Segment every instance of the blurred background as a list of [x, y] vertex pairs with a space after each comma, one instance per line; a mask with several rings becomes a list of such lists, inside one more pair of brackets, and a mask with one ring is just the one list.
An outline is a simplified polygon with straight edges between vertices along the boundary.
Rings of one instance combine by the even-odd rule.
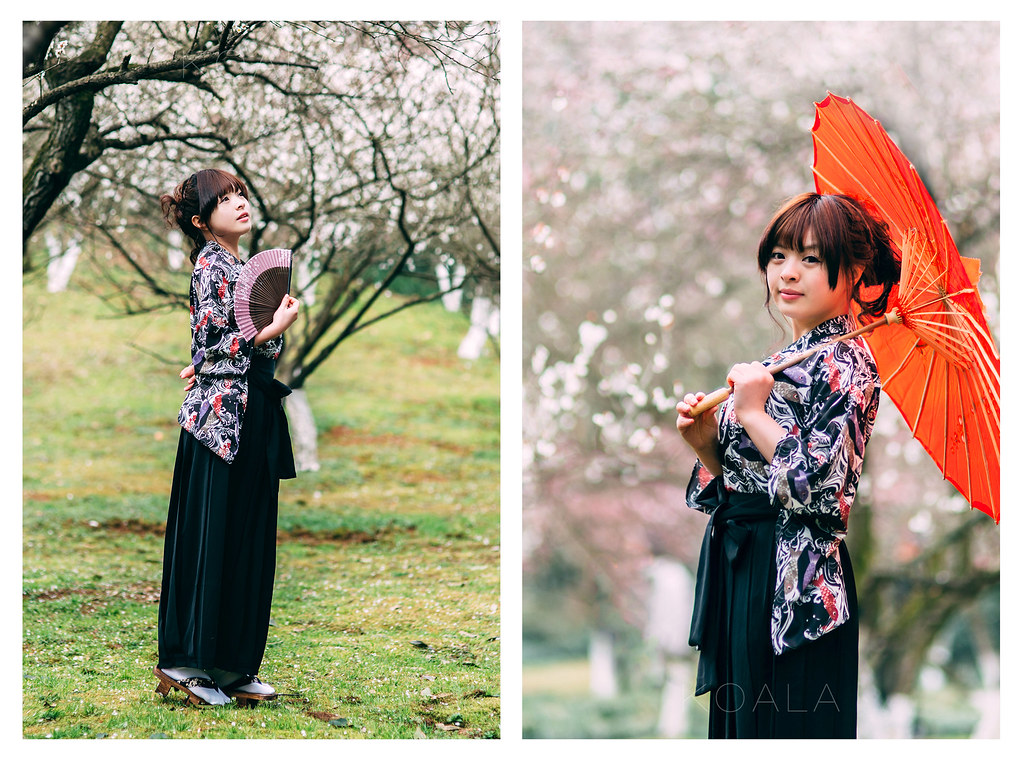
[[[982, 260], [981, 292], [999, 344], [999, 25], [985, 22], [740, 22], [702, 23], [544, 22], [523, 25], [524, 439], [524, 734], [529, 737], [706, 737], [706, 698], [692, 698], [695, 658], [687, 644], [694, 569], [707, 517], [684, 508], [684, 491], [694, 460], [674, 429], [674, 401], [687, 391], [720, 388], [732, 363], [757, 359], [788, 343], [787, 334], [766, 312], [754, 253], [760, 233], [781, 200], [811, 189], [813, 105], [830, 91], [850, 98], [877, 119], [916, 167], [944, 215], [961, 254]], [[994, 737], [999, 733], [999, 528], [948, 485], [884, 396], [847, 538], [854, 559], [861, 610], [860, 737]]]

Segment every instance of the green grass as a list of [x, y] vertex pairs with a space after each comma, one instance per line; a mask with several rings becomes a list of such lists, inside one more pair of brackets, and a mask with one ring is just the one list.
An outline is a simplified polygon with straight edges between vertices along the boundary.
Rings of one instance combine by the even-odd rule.
[[[661, 698], [660, 686], [643, 681], [624, 688], [618, 696], [600, 699], [590, 693], [590, 662], [585, 657], [523, 664], [523, 738], [559, 739], [633, 739], [656, 738]], [[706, 735], [706, 713], [703, 722], [694, 702], [687, 706], [692, 714], [691, 739]]]
[[75, 288], [53, 296], [33, 281], [24, 285], [23, 734], [35, 738], [489, 738], [499, 736], [499, 612], [498, 363], [492, 355], [468, 364], [454, 354], [468, 324], [434, 304], [407, 310], [350, 339], [309, 381], [307, 391], [317, 421], [320, 470], [282, 483], [276, 584], [269, 641], [260, 677], [287, 695], [253, 710], [232, 706], [201, 711], [155, 694], [156, 622], [164, 523], [178, 430], [175, 417], [182, 395], [177, 373], [188, 357], [187, 311], [112, 320], [100, 300]]

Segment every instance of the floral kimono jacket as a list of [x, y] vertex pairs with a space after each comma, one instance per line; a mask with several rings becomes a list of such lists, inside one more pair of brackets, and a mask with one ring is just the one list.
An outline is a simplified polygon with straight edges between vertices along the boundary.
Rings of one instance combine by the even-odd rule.
[[[879, 395], [879, 378], [874, 361], [863, 339], [857, 338], [830, 346], [777, 375], [765, 411], [788, 432], [778, 444], [773, 459], [767, 463], [736, 419], [732, 397], [724, 403], [719, 415], [719, 455], [723, 471], [720, 483], [698, 460], [687, 489], [687, 506], [707, 512], [715, 508], [717, 488], [744, 493], [765, 493], [780, 509], [775, 528], [776, 554], [776, 585], [772, 601], [771, 642], [777, 654], [818, 638], [849, 619], [848, 597], [838, 554], [861, 473], [864, 451], [876, 417]], [[769, 365], [856, 328], [851, 317], [836, 317], [821, 324], [763, 363]]]
[[196, 382], [187, 393], [179, 413], [178, 422], [183, 428], [227, 462], [231, 463], [237, 454], [248, 391], [247, 373], [253, 353], [273, 359], [278, 357], [283, 346], [283, 337], [276, 337], [256, 347], [242, 336], [235, 323], [233, 304], [234, 288], [242, 263], [218, 244], [211, 241], [200, 251], [192, 274], [190, 288], [190, 314], [192, 363], [195, 369]]

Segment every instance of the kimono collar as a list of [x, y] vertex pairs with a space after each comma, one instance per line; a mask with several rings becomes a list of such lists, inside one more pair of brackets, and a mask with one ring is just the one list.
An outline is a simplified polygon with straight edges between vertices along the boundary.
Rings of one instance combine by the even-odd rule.
[[[829, 319], [821, 323], [785, 348], [773, 354], [764, 361], [766, 365], [778, 363], [785, 358], [812, 348], [819, 347], [833, 337], [843, 335], [856, 329], [855, 319], [848, 315], [841, 315]], [[809, 376], [798, 366], [782, 370], [781, 374], [797, 384], [806, 384], [809, 380]]]
[[856, 329], [856, 325], [852, 317], [848, 315], [842, 315], [828, 319], [806, 333], [789, 346], [786, 351], [790, 349], [801, 350], [820, 344], [832, 336], [843, 335]]
[[200, 256], [206, 256], [213, 252], [216, 252], [229, 259], [233, 262], [240, 262], [240, 259], [237, 258], [226, 249], [214, 240], [209, 240], [201, 250]]

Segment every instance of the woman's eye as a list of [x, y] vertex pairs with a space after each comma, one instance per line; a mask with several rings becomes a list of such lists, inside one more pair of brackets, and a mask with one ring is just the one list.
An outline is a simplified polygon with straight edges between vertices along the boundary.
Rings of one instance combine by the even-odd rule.
[[821, 262], [821, 260], [818, 256], [814, 255], [808, 255], [810, 256], [805, 256], [804, 261], [809, 264], [817, 264]]

